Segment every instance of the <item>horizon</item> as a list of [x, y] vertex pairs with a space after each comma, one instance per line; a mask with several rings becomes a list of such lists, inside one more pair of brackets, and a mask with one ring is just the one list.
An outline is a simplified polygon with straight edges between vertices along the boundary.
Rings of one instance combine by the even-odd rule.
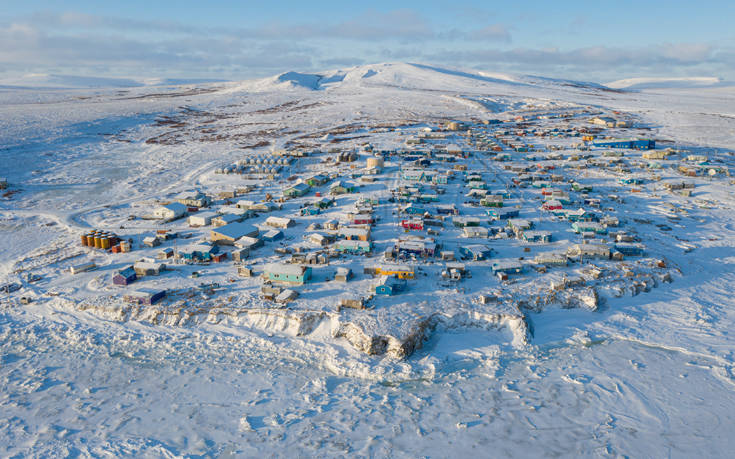
[[126, 13], [120, 14], [114, 7], [85, 0], [69, 2], [60, 7], [47, 0], [34, 0], [6, 7], [0, 15], [0, 37], [6, 45], [0, 53], [0, 80], [23, 78], [33, 74], [64, 75], [87, 77], [155, 79], [200, 79], [236, 81], [265, 77], [289, 71], [311, 72], [388, 62], [417, 62], [445, 67], [518, 74], [535, 74], [549, 77], [605, 83], [622, 79], [648, 77], [713, 77], [735, 81], [735, 36], [726, 25], [735, 12], [735, 5], [719, 1], [700, 6], [684, 2], [652, 2], [638, 6], [629, 1], [617, 6], [599, 5], [593, 10], [580, 1], [550, 6], [534, 0], [493, 9], [473, 0], [457, 5], [444, 2], [405, 2], [397, 9], [387, 2], [375, 2], [371, 8], [355, 9], [337, 2], [328, 2], [317, 8], [289, 1], [256, 10], [227, 0], [216, 8], [208, 8], [190, 1], [149, 4], [134, 0], [126, 4]]

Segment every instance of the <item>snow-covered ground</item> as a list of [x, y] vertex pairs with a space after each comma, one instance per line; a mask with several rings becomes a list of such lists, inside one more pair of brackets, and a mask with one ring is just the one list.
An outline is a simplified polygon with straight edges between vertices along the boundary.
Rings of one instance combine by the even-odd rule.
[[[352, 322], [407, 329], [411, 313], [451, 312], [456, 319], [432, 321], [423, 346], [405, 359], [366, 355], [335, 331], [344, 316], [334, 316], [333, 306], [343, 288], [356, 292], [370, 281], [362, 278], [338, 288], [321, 279], [314, 288], [303, 289], [300, 309], [328, 316], [314, 322], [305, 338], [281, 315], [239, 320], [210, 315], [178, 327], [112, 319], [98, 307], [75, 307], [76, 300], [97, 305], [110, 299], [109, 269], [125, 263], [107, 254], [90, 255], [76, 246], [81, 230], [102, 226], [133, 235], [145, 230], [145, 222], [128, 223], [127, 214], [151, 210], [152, 202], [195, 187], [214, 191], [244, 182], [212, 171], [251, 154], [296, 144], [318, 143], [346, 126], [417, 125], [456, 119], [482, 119], [567, 110], [622, 111], [637, 119], [651, 136], [731, 164], [727, 150], [735, 147], [735, 90], [731, 87], [660, 87], [625, 93], [581, 82], [443, 69], [411, 64], [381, 64], [309, 75], [291, 72], [272, 78], [248, 82], [90, 89], [0, 89], [0, 176], [9, 179], [11, 195], [0, 199], [0, 282], [21, 281], [24, 289], [0, 299], [0, 456], [187, 456], [191, 455], [274, 456], [511, 456], [726, 456], [732, 448], [734, 368], [731, 286], [735, 280], [735, 201], [729, 180], [698, 178], [693, 200], [665, 196], [650, 185], [641, 196], [626, 198], [629, 217], [652, 219], [635, 229], [650, 249], [672, 269], [674, 281], [636, 296], [611, 297], [595, 311], [554, 307], [525, 314], [530, 337], [522, 341], [515, 325], [478, 327], [459, 317], [464, 298], [447, 290], [412, 287], [403, 299], [383, 300], [375, 314], [350, 317]], [[72, 277], [63, 269], [90, 256], [105, 269]], [[285, 176], [322, 167], [307, 157], [291, 165]], [[369, 139], [388, 148], [402, 146], [395, 133], [381, 133]], [[588, 180], [613, 189], [611, 177], [590, 170]], [[357, 146], [367, 131], [358, 129], [339, 148]], [[374, 231], [376, 244], [386, 244], [391, 234], [379, 224]], [[498, 253], [516, 257], [513, 242], [496, 243]], [[476, 274], [465, 288], [480, 292], [483, 280]], [[215, 279], [227, 279], [225, 268], [208, 268]], [[255, 281], [240, 280], [244, 294], [257, 288]], [[653, 224], [663, 221], [674, 227], [671, 232], [657, 231]], [[43, 277], [35, 283], [21, 277], [30, 271]], [[306, 226], [302, 221], [286, 235], [299, 235]], [[672, 219], [669, 204], [687, 210]], [[389, 163], [383, 182], [398, 174]], [[534, 195], [526, 191], [515, 198], [524, 203]], [[34, 298], [32, 304], [20, 305], [20, 295]], [[363, 187], [382, 194], [379, 183]], [[181, 285], [200, 283], [182, 276]], [[486, 287], [501, 287], [493, 278]]]

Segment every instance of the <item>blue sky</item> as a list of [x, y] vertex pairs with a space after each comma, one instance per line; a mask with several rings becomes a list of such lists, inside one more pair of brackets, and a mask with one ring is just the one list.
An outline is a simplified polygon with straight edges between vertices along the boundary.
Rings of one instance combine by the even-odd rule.
[[403, 61], [505, 72], [526, 73], [603, 82], [621, 78], [645, 76], [716, 76], [735, 81], [735, 3], [726, 1], [568, 2], [526, 1], [505, 2], [467, 1], [348, 2], [344, 1], [298, 2], [285, 1], [259, 2], [233, 1], [129, 1], [123, 2], [27, 0], [4, 5], [0, 12], [0, 77], [39, 73], [95, 76], [242, 79], [265, 76], [289, 70], [315, 71], [368, 63]]

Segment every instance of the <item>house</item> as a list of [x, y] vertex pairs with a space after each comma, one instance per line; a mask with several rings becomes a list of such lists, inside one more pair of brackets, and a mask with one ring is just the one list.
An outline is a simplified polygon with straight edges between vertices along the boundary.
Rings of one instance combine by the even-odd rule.
[[421, 182], [426, 181], [426, 175], [424, 171], [420, 170], [403, 170], [401, 177], [404, 180], [414, 182]]
[[263, 245], [263, 241], [256, 237], [244, 236], [235, 241], [234, 246], [238, 248], [248, 248], [249, 250], [253, 250]]
[[145, 246], [150, 247], [155, 247], [160, 245], [161, 243], [161, 239], [155, 236], [146, 236], [148, 237], [144, 237], [142, 241]]
[[644, 253], [644, 246], [639, 243], [626, 243], [617, 243], [614, 245], [614, 249], [626, 256], [642, 256]]
[[433, 238], [422, 238], [410, 237], [408, 238], [399, 238], [394, 247], [399, 257], [414, 256], [418, 256], [426, 258], [435, 256], [437, 245]]
[[265, 278], [270, 281], [297, 285], [301, 285], [307, 282], [311, 279], [312, 271], [311, 267], [293, 264], [275, 263], [270, 263], [265, 266], [264, 273]]
[[245, 210], [250, 210], [256, 203], [255, 201], [249, 200], [240, 200], [236, 203], [236, 207]]
[[238, 248], [240, 249], [236, 249], [231, 252], [232, 258], [234, 262], [241, 262], [245, 260], [249, 257], [250, 250], [247, 248]]
[[231, 223], [241, 222], [243, 219], [243, 215], [232, 214], [230, 213], [226, 213], [213, 218], [212, 217], [211, 224], [215, 227], [221, 227]]
[[346, 282], [351, 278], [353, 274], [351, 269], [346, 267], [338, 267], [335, 274], [334, 280], [340, 282]]
[[418, 206], [411, 204], [407, 205], [402, 211], [410, 215], [421, 215], [426, 214], [427, 210], [426, 208], [422, 206]]
[[448, 176], [444, 174], [435, 174], [432, 178], [432, 182], [436, 184], [447, 184], [448, 182]]
[[605, 225], [600, 223], [589, 221], [576, 221], [572, 223], [572, 228], [576, 233], [580, 233], [593, 232], [599, 234], [604, 234], [608, 231]]
[[337, 232], [338, 237], [343, 238], [348, 240], [352, 240], [369, 241], [371, 234], [369, 227], [341, 227]]
[[169, 247], [167, 247], [162, 249], [157, 252], [156, 257], [158, 259], [165, 259], [172, 258], [175, 254], [173, 248]]
[[490, 258], [492, 251], [490, 247], [484, 245], [478, 244], [471, 244], [473, 245], [460, 246], [459, 249], [460, 255], [465, 259], [470, 259], [474, 261], [481, 261]]
[[508, 219], [508, 226], [516, 233], [527, 230], [531, 229], [533, 227], [533, 223], [531, 221], [524, 219]]
[[476, 217], [464, 216], [455, 216], [452, 220], [454, 226], [462, 228], [467, 227], [475, 227], [480, 226], [480, 219]]
[[123, 297], [124, 301], [135, 304], [152, 305], [164, 298], [166, 295], [166, 290], [141, 289], [135, 291], [127, 292]]
[[211, 224], [212, 220], [218, 216], [218, 214], [214, 212], [200, 212], [193, 215], [189, 216], [188, 223], [190, 227], [196, 227], [207, 226]]
[[326, 246], [335, 241], [335, 236], [334, 235], [315, 232], [310, 234], [307, 239], [312, 243], [319, 246]]
[[298, 183], [294, 185], [283, 190], [283, 197], [293, 198], [303, 196], [310, 190], [310, 186], [306, 183]]
[[153, 214], [155, 218], [163, 219], [168, 220], [173, 220], [181, 217], [186, 215], [188, 209], [186, 205], [177, 202], [173, 202], [168, 204], [162, 205], [155, 209]]
[[393, 295], [405, 290], [407, 284], [405, 279], [394, 277], [396, 276], [385, 276], [381, 277], [375, 286], [375, 293], [382, 295]]
[[189, 207], [207, 207], [211, 202], [210, 198], [200, 191], [198, 190], [191, 191], [186, 191], [179, 194], [175, 196], [174, 200], [179, 203]]
[[458, 210], [454, 204], [440, 204], [436, 206], [436, 210], [437, 214], [442, 215], [458, 215]]
[[159, 275], [166, 267], [165, 263], [161, 263], [149, 261], [137, 261], [133, 266], [135, 272], [137, 276]]
[[347, 216], [346, 223], [352, 225], [370, 225], [374, 223], [374, 220], [372, 215], [368, 213], [362, 213], [356, 214], [352, 213], [348, 213]]
[[534, 259], [534, 263], [541, 265], [560, 266], [567, 266], [568, 262], [568, 259], [565, 253], [553, 252], [545, 252], [537, 255]]
[[424, 223], [423, 219], [419, 218], [413, 218], [411, 219], [405, 219], [400, 222], [401, 227], [405, 230], [424, 230]]
[[563, 206], [561, 202], [559, 200], [555, 199], [550, 199], [552, 200], [547, 201], [542, 204], [542, 210], [549, 211], [554, 211], [563, 210]]
[[494, 274], [502, 273], [507, 274], [521, 273], [523, 270], [523, 265], [517, 261], [510, 260], [508, 261], [499, 261], [492, 264], [491, 268]]
[[325, 229], [334, 231], [338, 229], [339, 227], [339, 221], [333, 219], [325, 222], [324, 223], [324, 227]]
[[599, 116], [591, 119], [590, 122], [593, 124], [612, 128], [616, 126], [616, 121], [614, 118], [610, 117], [603, 117]]
[[487, 238], [489, 234], [489, 230], [485, 227], [478, 226], [476, 227], [463, 227], [463, 237], [468, 238]]
[[529, 242], [534, 242], [547, 243], [551, 242], [552, 233], [548, 231], [532, 231], [528, 230], [521, 233], [521, 237], [524, 241]]
[[258, 227], [242, 222], [235, 222], [210, 230], [210, 240], [219, 244], [234, 245], [234, 242], [244, 236], [253, 237], [257, 237], [259, 233]]
[[481, 205], [487, 207], [503, 207], [503, 197], [498, 195], [486, 195], [483, 199], [479, 200]]
[[515, 218], [519, 216], [519, 209], [508, 209], [496, 208], [486, 209], [486, 214], [494, 220], [501, 220]]
[[655, 149], [655, 141], [648, 139], [611, 139], [607, 140], [603, 140], [593, 141], [592, 144], [594, 147], [605, 148], [623, 148], [627, 149], [650, 150]]
[[329, 193], [333, 195], [338, 195], [342, 194], [353, 193], [357, 191], [358, 187], [357, 185], [351, 182], [343, 181], [337, 181], [330, 185], [329, 189]]
[[320, 186], [325, 184], [329, 181], [329, 177], [325, 175], [321, 174], [317, 174], [307, 178], [305, 181], [308, 185], [313, 187], [316, 186]]
[[212, 261], [212, 257], [220, 250], [216, 245], [203, 243], [198, 243], [196, 244], [191, 244], [183, 248], [179, 249], [179, 256], [185, 260], [190, 261]]
[[309, 206], [300, 209], [300, 215], [303, 216], [310, 216], [317, 215], [321, 213], [321, 209], [319, 207], [315, 206]]
[[334, 249], [339, 252], [342, 252], [356, 254], [366, 254], [371, 252], [372, 248], [372, 244], [368, 241], [356, 240], [340, 240], [335, 243]]
[[285, 229], [291, 227], [295, 222], [291, 218], [271, 216], [266, 219], [265, 224], [272, 227]]
[[261, 239], [265, 242], [272, 242], [283, 238], [284, 236], [283, 232], [281, 230], [275, 229], [271, 229], [262, 234]]
[[567, 252], [567, 256], [572, 257], [592, 258], [609, 259], [611, 252], [609, 246], [603, 244], [583, 243], [581, 244], [575, 244], [568, 248]]
[[127, 285], [133, 282], [137, 279], [137, 276], [133, 266], [130, 266], [117, 272], [113, 277], [113, 284], [118, 285]]
[[401, 279], [415, 279], [415, 273], [413, 268], [407, 265], [402, 265], [384, 264], [386, 265], [381, 265], [376, 268], [375, 272], [377, 275], [388, 276], [395, 276]]

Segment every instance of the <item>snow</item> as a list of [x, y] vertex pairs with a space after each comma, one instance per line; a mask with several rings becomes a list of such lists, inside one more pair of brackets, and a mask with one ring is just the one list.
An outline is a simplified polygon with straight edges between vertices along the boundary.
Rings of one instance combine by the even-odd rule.
[[[735, 197], [727, 177], [697, 177], [692, 199], [664, 192], [654, 183], [643, 184], [641, 194], [627, 193], [614, 176], [592, 168], [578, 172], [580, 181], [625, 195], [617, 216], [644, 222], [630, 225], [649, 251], [667, 262], [644, 292], [624, 290], [624, 273], [652, 273], [643, 259], [603, 266], [613, 281], [598, 308], [581, 307], [561, 300], [538, 306], [502, 300], [484, 306], [467, 299], [505, 289], [522, 299], [576, 268], [556, 268], [515, 278], [507, 286], [481, 273], [493, 262], [518, 259], [519, 241], [487, 239], [496, 253], [486, 262], [464, 262], [473, 275], [456, 289], [438, 285], [439, 263], [421, 264], [406, 293], [374, 301], [375, 310], [336, 310], [340, 297], [362, 296], [374, 281], [361, 268], [382, 259], [351, 257], [313, 268], [314, 283], [292, 288], [300, 295], [287, 309], [275, 309], [259, 297], [259, 278], [236, 278], [232, 262], [202, 266], [166, 264], [170, 272], [140, 280], [127, 290], [109, 285], [113, 273], [141, 258], [142, 250], [114, 255], [78, 247], [79, 233], [100, 227], [139, 242], [160, 225], [130, 216], [150, 214], [157, 204], [194, 187], [213, 192], [250, 184], [262, 185], [243, 200], [263, 201], [266, 190], [280, 190], [286, 184], [212, 172], [249, 154], [264, 156], [291, 141], [314, 142], [356, 136], [337, 146], [357, 147], [371, 124], [390, 123], [398, 132], [375, 133], [369, 140], [387, 148], [403, 148], [403, 134], [451, 119], [510, 118], [518, 114], [593, 110], [627, 112], [654, 137], [708, 156], [716, 164], [732, 168], [735, 92], [731, 87], [672, 87], [640, 92], [614, 92], [596, 84], [398, 63], [369, 65], [310, 74], [292, 72], [256, 81], [152, 87], [44, 90], [4, 89], [0, 94], [0, 162], [14, 166], [0, 170], [16, 193], [0, 199], [0, 283], [21, 282], [22, 290], [0, 298], [0, 456], [280, 456], [295, 451], [307, 456], [654, 456], [726, 456], [732, 448], [735, 314], [729, 306], [735, 275]], [[293, 216], [306, 197], [287, 202], [277, 215], [294, 217], [298, 225], [283, 230], [286, 242], [298, 244], [308, 223], [337, 218], [353, 206], [357, 196], [340, 195], [334, 207], [317, 216]], [[115, 301], [124, 291], [165, 288], [174, 301], [143, 308]], [[540, 247], [529, 245], [528, 259], [547, 251], [564, 251], [578, 236], [556, 231], [553, 220], [533, 215], [540, 231], [554, 228], [554, 242]], [[380, 203], [373, 214], [380, 217], [372, 232], [379, 254], [396, 235], [390, 207]], [[362, 184], [366, 194], [385, 199], [384, 183], [399, 183], [396, 163], [390, 158], [375, 184]], [[195, 230], [176, 220], [165, 227], [193, 238], [164, 242], [164, 248], [190, 245], [210, 229]], [[300, 158], [284, 168], [283, 177], [318, 172], [323, 166], [314, 158]], [[473, 159], [466, 163], [503, 182], [507, 176], [497, 164]], [[259, 267], [278, 262], [270, 241], [251, 255]], [[462, 199], [450, 198], [465, 187], [455, 179], [441, 200], [469, 212]], [[538, 206], [533, 190], [518, 190], [508, 202]], [[346, 283], [329, 281], [336, 269], [351, 268], [355, 276]], [[72, 276], [68, 267], [93, 261], [99, 268]], [[264, 223], [268, 213], [246, 220], [248, 226]], [[355, 132], [329, 132], [356, 124]], [[42, 277], [30, 283], [29, 272]]]
[[679, 78], [667, 77], [660, 78], [648, 77], [640, 77], [618, 80], [607, 83], [606, 86], [616, 89], [638, 90], [651, 89], [674, 88], [691, 88], [716, 86], [722, 84], [723, 80], [717, 77], [683, 77]]

